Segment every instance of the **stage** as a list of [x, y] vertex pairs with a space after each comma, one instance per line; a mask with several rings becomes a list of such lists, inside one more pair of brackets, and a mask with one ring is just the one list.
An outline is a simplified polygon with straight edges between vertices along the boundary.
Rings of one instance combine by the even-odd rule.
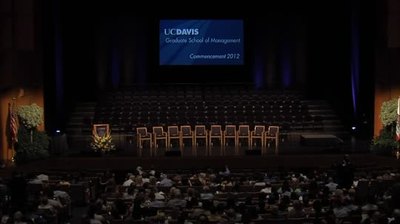
[[139, 150], [136, 146], [126, 150], [122, 150], [107, 154], [94, 153], [88, 149], [71, 149], [67, 152], [60, 154], [52, 154], [50, 158], [44, 160], [31, 162], [27, 164], [14, 167], [8, 170], [19, 170], [28, 172], [53, 171], [83, 171], [96, 170], [103, 171], [107, 169], [111, 170], [130, 171], [134, 170], [137, 166], [141, 166], [145, 169], [154, 169], [175, 172], [195, 170], [204, 170], [208, 169], [223, 170], [226, 164], [233, 170], [266, 171], [277, 170], [326, 169], [332, 167], [334, 163], [342, 160], [345, 154], [349, 154], [352, 161], [356, 168], [362, 169], [365, 168], [370, 169], [399, 168], [399, 161], [394, 157], [389, 157], [379, 156], [369, 152], [369, 141], [349, 141], [341, 144], [322, 146], [320, 145], [314, 146], [303, 145], [286, 138], [279, 146], [278, 154], [275, 154], [275, 149], [273, 145], [268, 146], [264, 148], [255, 147], [251, 148], [245, 147], [198, 147], [195, 149], [191, 147], [183, 148], [181, 152], [177, 147], [170, 149], [162, 148], [158, 148], [156, 154], [150, 155], [150, 148], [143, 148], [142, 156], [138, 155]]
[[[152, 169], [164, 171], [177, 172], [196, 170], [205, 170], [210, 168], [216, 170], [223, 170], [226, 164], [233, 170], [268, 171], [284, 170], [289, 171], [294, 169], [298, 170], [307, 169], [328, 169], [333, 166], [335, 162], [340, 162], [343, 158], [345, 154], [318, 154], [296, 155], [266, 155], [222, 156], [179, 156], [167, 157], [163, 156], [153, 157], [134, 157], [115, 155], [107, 155], [96, 157], [66, 157], [62, 156], [58, 157], [53, 157], [45, 160], [32, 162], [28, 164], [18, 166], [13, 169], [29, 172], [32, 171], [36, 172], [49, 170], [50, 171], [84, 171], [97, 170], [101, 171], [109, 169], [110, 170], [131, 171], [135, 170], [138, 165], [146, 169]], [[394, 169], [399, 168], [400, 161], [393, 157], [380, 156], [370, 153], [356, 153], [354, 154], [349, 154], [351, 160], [356, 168], [361, 169]]]

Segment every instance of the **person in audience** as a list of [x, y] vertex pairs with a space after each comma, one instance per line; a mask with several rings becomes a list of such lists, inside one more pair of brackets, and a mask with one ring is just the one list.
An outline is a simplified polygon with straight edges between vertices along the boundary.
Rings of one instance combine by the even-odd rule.
[[49, 176], [45, 174], [40, 174], [38, 175], [33, 179], [28, 182], [30, 184], [41, 184], [44, 182], [42, 181], [47, 181], [48, 183], [49, 179]]
[[98, 209], [96, 205], [92, 204], [94, 205], [90, 205], [88, 210], [87, 215], [90, 224], [105, 224], [106, 222], [106, 220], [104, 216], [98, 213]]
[[106, 172], [103, 178], [105, 180], [100, 183], [103, 187], [104, 185], [104, 192], [106, 193], [110, 193], [115, 192], [116, 188], [115, 174], [110, 172], [111, 171], [106, 171]]
[[136, 169], [136, 170], [137, 175], [141, 175], [139, 176], [143, 175], [143, 168], [140, 166], [139, 165]]
[[125, 192], [123, 192], [122, 196], [124, 200], [130, 200], [128, 199], [132, 200], [134, 199], [138, 191], [137, 190], [135, 186], [133, 185], [132, 185], [128, 187]]
[[[123, 220], [130, 217], [135, 220], [141, 219], [164, 222], [169, 214], [155, 218], [159, 208], [174, 208], [178, 212], [169, 215], [180, 222], [189, 219], [197, 223], [205, 220], [218, 223], [229, 222], [235, 222], [250, 223], [262, 218], [273, 218], [277, 219], [314, 217], [319, 220], [332, 223], [337, 222], [360, 223], [357, 219], [362, 217], [362, 223], [400, 223], [400, 213], [397, 209], [400, 187], [396, 182], [399, 176], [395, 171], [366, 171], [353, 180], [358, 181], [364, 176], [368, 177], [368, 181], [378, 184], [369, 186], [367, 203], [363, 204], [356, 197], [358, 188], [343, 188], [339, 183], [335, 183], [330, 173], [319, 170], [299, 173], [294, 171], [288, 172], [284, 171], [271, 174], [266, 183], [264, 173], [250, 175], [244, 174], [214, 172], [210, 169], [206, 172], [186, 174], [178, 173], [162, 174], [158, 183], [158, 176], [153, 175], [146, 181], [148, 172], [138, 168], [143, 173], [134, 177], [129, 173], [124, 187], [123, 181], [117, 184], [113, 175], [109, 172], [105, 173], [102, 185], [91, 185], [91, 191], [103, 193], [101, 187], [105, 189], [105, 194], [94, 193], [87, 214], [89, 224], [105, 223], [107, 218]], [[51, 199], [43, 189], [37, 211], [49, 210], [63, 224], [68, 219], [59, 219], [71, 200], [67, 192], [59, 184], [45, 185], [49, 182], [44, 178], [41, 182], [45, 184], [44, 189], [51, 189]], [[19, 216], [12, 215], [18, 207], [13, 206], [10, 211], [2, 209], [5, 218], [10, 217], [8, 222], [16, 220], [23, 223]], [[19, 180], [14, 175], [8, 187], [25, 182], [25, 177], [21, 176]], [[110, 201], [109, 196], [113, 198], [112, 206], [107, 206], [105, 201]], [[128, 210], [125, 199], [133, 200]], [[199, 194], [195, 189], [202, 187]], [[162, 187], [163, 192], [158, 190], [157, 186]], [[351, 163], [344, 159], [346, 166]], [[107, 189], [109, 186], [119, 191]], [[28, 208], [24, 203], [20, 208]], [[387, 216], [393, 211], [392, 218]], [[136, 182], [143, 183], [135, 187]], [[16, 189], [9, 188], [11, 193]], [[257, 191], [261, 189], [258, 193], [248, 191]], [[183, 213], [177, 209], [187, 211]], [[168, 176], [173, 177], [171, 181]]]
[[336, 172], [337, 176], [337, 182], [339, 186], [340, 187], [345, 188], [349, 188], [352, 186], [354, 178], [354, 168], [353, 164], [350, 159], [350, 155], [346, 154], [341, 162], [335, 165]]
[[333, 212], [333, 213], [337, 221], [335, 222], [339, 223], [345, 218], [350, 216], [351, 210], [346, 206], [341, 202], [343, 201], [337, 200], [339, 201], [335, 201], [333, 207], [334, 205]]
[[21, 211], [17, 211], [16, 213], [15, 211], [13, 218], [14, 218], [13, 223], [14, 224], [27, 224], [26, 220], [25, 222], [24, 220], [24, 216], [22, 212]]
[[47, 196], [41, 196], [39, 205], [37, 206], [39, 214], [41, 214], [47, 217], [55, 216], [57, 214], [57, 210], [54, 206], [50, 204], [48, 199]]
[[132, 174], [130, 174], [127, 179], [127, 180], [124, 181], [122, 185], [123, 187], [127, 187], [131, 186], [132, 182], [133, 184], [135, 180], [135, 176]]
[[288, 218], [305, 218], [306, 216], [306, 214], [304, 210], [302, 202], [298, 200], [296, 200], [293, 202], [293, 206], [292, 209], [289, 210], [288, 214]]
[[158, 186], [163, 187], [171, 187], [174, 183], [171, 179], [170, 180], [166, 174], [161, 174], [161, 180], [158, 185]]
[[185, 201], [182, 197], [181, 191], [179, 189], [175, 188], [173, 191], [172, 195], [171, 193], [171, 198], [167, 203], [167, 207], [175, 208], [179, 207], [180, 208], [185, 208], [186, 206], [186, 199]]
[[200, 199], [204, 201], [205, 200], [213, 200], [214, 196], [214, 195], [209, 186], [205, 186], [203, 187], [203, 191], [204, 192], [200, 193]]
[[149, 202], [148, 206], [150, 208], [162, 208], [166, 207], [166, 205], [164, 201], [165, 200], [157, 200], [154, 192], [153, 192], [149, 193], [150, 204]]
[[210, 213], [207, 218], [208, 218], [208, 221], [214, 223], [224, 223], [228, 220], [222, 215], [223, 213], [223, 209], [221, 204], [220, 203], [217, 207], [213, 206], [211, 207], [210, 212]]
[[120, 198], [116, 198], [113, 203], [111, 207], [111, 216], [113, 219], [120, 220], [118, 219], [123, 220], [128, 214], [128, 209], [126, 205], [122, 199]]
[[395, 209], [394, 208], [393, 213], [391, 218], [388, 218], [388, 223], [391, 224], [400, 224], [400, 209]]
[[204, 223], [209, 223], [209, 222], [208, 218], [206, 214], [200, 214], [198, 217], [197, 222], [201, 224]]
[[225, 170], [220, 172], [219, 171], [219, 175], [224, 176], [229, 176], [231, 172], [230, 171], [228, 165], [225, 165]]
[[290, 195], [290, 194], [293, 190], [290, 186], [288, 180], [285, 180], [282, 185], [277, 191], [278, 193], [282, 194], [286, 194]]
[[196, 190], [193, 188], [188, 188], [187, 190], [187, 194], [185, 198], [186, 202], [186, 207], [190, 209], [198, 205], [198, 198], [196, 194]]
[[332, 177], [329, 177], [327, 185], [326, 183], [325, 185], [329, 190], [330, 192], [334, 192], [336, 189], [338, 185], [338, 184], [334, 182]]
[[378, 210], [378, 206], [376, 205], [376, 201], [375, 197], [371, 195], [371, 196], [368, 197], [367, 202], [366, 204], [361, 207], [361, 209], [362, 215], [361, 213], [362, 218], [361, 222], [365, 222], [365, 220], [371, 220], [372, 216], [376, 210], [377, 212]]

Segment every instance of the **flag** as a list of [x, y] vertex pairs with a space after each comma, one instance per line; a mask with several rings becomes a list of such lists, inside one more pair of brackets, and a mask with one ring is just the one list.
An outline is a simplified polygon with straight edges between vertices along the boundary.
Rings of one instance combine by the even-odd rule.
[[18, 126], [17, 121], [18, 123], [17, 116], [15, 109], [15, 104], [13, 103], [11, 104], [9, 104], [9, 116], [10, 122], [9, 120], [10, 130], [10, 135], [12, 144], [18, 142], [18, 135], [17, 137], [18, 131]]
[[400, 141], [400, 96], [398, 100], [397, 111], [397, 115], [396, 130], [396, 140], [399, 141]]

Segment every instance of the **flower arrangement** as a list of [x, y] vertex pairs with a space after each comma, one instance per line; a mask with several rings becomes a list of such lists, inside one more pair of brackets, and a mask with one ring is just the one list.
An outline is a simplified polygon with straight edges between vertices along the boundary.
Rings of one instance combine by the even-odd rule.
[[116, 149], [114, 144], [112, 142], [112, 138], [110, 134], [108, 133], [107, 133], [103, 136], [93, 135], [92, 137], [92, 141], [90, 145], [93, 150], [97, 152], [108, 152]]
[[17, 111], [17, 113], [23, 125], [28, 129], [33, 129], [43, 123], [43, 108], [34, 103], [30, 105], [24, 105], [18, 106]]
[[392, 99], [382, 103], [380, 116], [383, 127], [379, 135], [372, 139], [371, 150], [378, 154], [387, 155], [391, 155], [400, 148], [400, 143], [395, 139], [396, 131], [397, 107], [398, 99]]
[[48, 151], [50, 140], [46, 132], [37, 130], [37, 127], [43, 123], [43, 108], [34, 103], [30, 105], [21, 105], [17, 107], [17, 113], [19, 121], [19, 125], [18, 130], [18, 141], [15, 148], [15, 153], [14, 158], [15, 162], [20, 163], [20, 164], [34, 160], [41, 159], [45, 158], [49, 156], [49, 151]]
[[382, 124], [385, 126], [387, 126], [394, 125], [396, 121], [397, 117], [397, 107], [398, 99], [391, 99], [391, 100], [383, 102], [382, 106], [381, 107], [381, 112], [380, 116]]

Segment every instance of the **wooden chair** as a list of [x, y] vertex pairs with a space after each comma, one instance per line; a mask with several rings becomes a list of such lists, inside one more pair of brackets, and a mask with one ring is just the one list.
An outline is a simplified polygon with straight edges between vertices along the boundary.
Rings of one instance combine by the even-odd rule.
[[268, 147], [270, 145], [269, 141], [275, 141], [275, 154], [278, 154], [279, 146], [279, 126], [270, 126], [269, 125], [268, 130], [265, 135], [265, 143]]
[[253, 147], [256, 139], [260, 139], [261, 143], [261, 147], [264, 147], [265, 145], [264, 143], [265, 127], [264, 125], [255, 125], [254, 129], [250, 134], [250, 139], [251, 147]]
[[165, 148], [167, 148], [167, 143], [168, 141], [167, 134], [164, 130], [162, 126], [154, 126], [153, 129], [153, 136], [154, 140], [153, 140], [155, 148], [154, 153], [157, 154], [157, 150], [156, 150], [158, 147], [157, 141], [162, 140], [166, 141], [165, 142]]
[[152, 155], [152, 149], [151, 151], [152, 145], [152, 134], [148, 132], [146, 127], [138, 127], [137, 129], [136, 127], [137, 135], [137, 144], [139, 151], [139, 156], [142, 156], [142, 152], [143, 144], [145, 141], [149, 141], [150, 147], [150, 155]]
[[[194, 137], [192, 132], [191, 127], [190, 125], [182, 125], [180, 128], [180, 144], [181, 152], [184, 147], [184, 139], [190, 139], [191, 144], [192, 148], [193, 149], [195, 145], [194, 141]], [[195, 151], [191, 152], [194, 153]]]
[[205, 125], [197, 125], [195, 126], [194, 141], [194, 146], [198, 146], [198, 141], [196, 140], [201, 139], [205, 139], [205, 143], [207, 148], [208, 146], [208, 142], [207, 135], [208, 137], [207, 131]]
[[[219, 140], [219, 143], [222, 148], [223, 146], [223, 142], [222, 129], [221, 125], [211, 125], [210, 129], [209, 138], [209, 145], [212, 146], [213, 146], [213, 144], [212, 140], [215, 139]], [[222, 150], [221, 153], [222, 155]]]
[[179, 127], [177, 126], [168, 126], [168, 136], [167, 140], [168, 139], [167, 145], [170, 149], [172, 147], [171, 140], [174, 139], [178, 140], [178, 145], [180, 145], [180, 136]]
[[250, 148], [250, 132], [249, 125], [239, 125], [239, 127], [237, 133], [237, 137], [238, 145], [242, 145], [240, 143], [240, 139], [245, 139], [247, 140], [247, 144]]
[[[234, 125], [227, 125], [225, 126], [224, 135], [224, 147], [227, 146], [228, 146], [228, 139], [232, 139], [234, 140], [235, 150], [235, 154], [237, 154], [238, 153], [237, 148], [238, 144], [237, 139], [237, 133], [236, 126]], [[224, 152], [225, 154], [225, 150], [224, 148]]]

